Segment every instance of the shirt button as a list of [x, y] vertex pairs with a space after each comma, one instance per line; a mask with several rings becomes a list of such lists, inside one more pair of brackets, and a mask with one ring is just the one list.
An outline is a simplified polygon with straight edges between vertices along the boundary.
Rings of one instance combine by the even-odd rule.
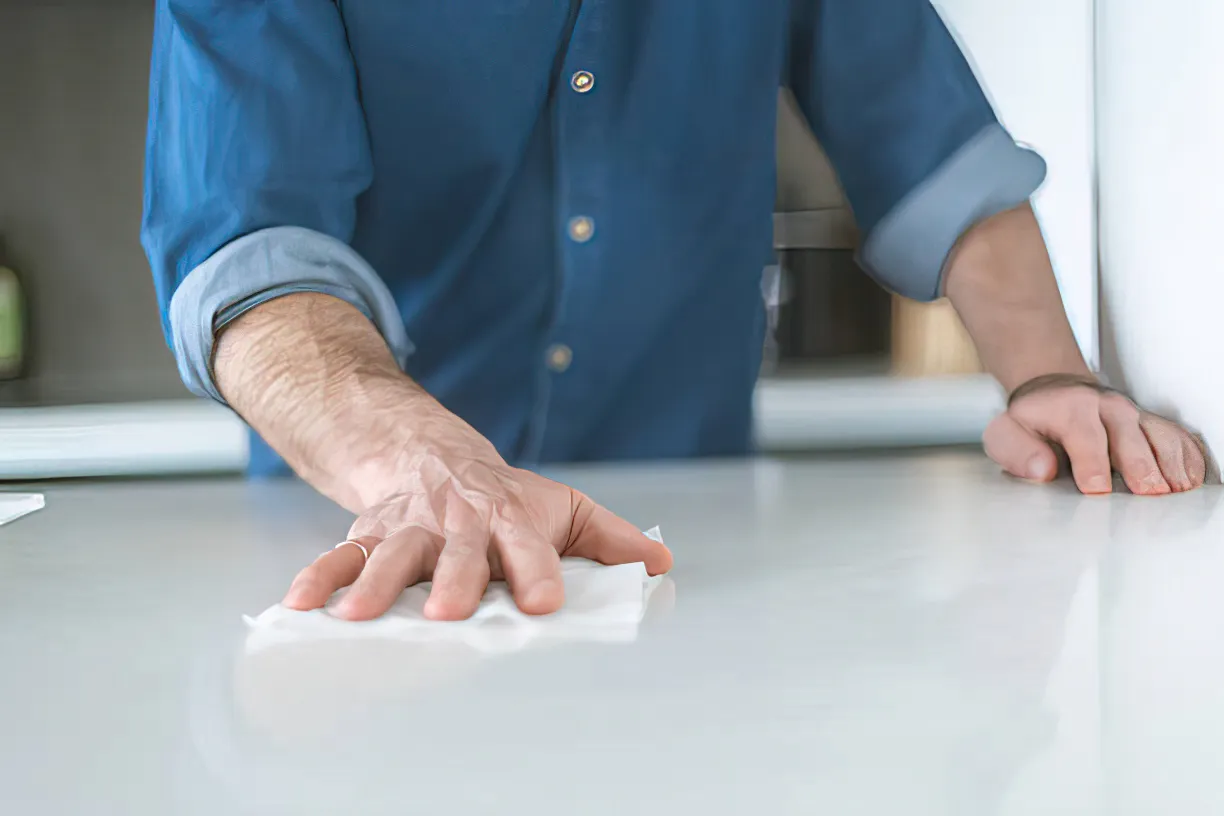
[[573, 357], [573, 353], [571, 348], [563, 344], [554, 344], [549, 347], [547, 351], [546, 358], [548, 367], [553, 371], [557, 373], [561, 373], [565, 371], [570, 367]]
[[593, 74], [585, 70], [581, 70], [574, 73], [571, 78], [571, 86], [573, 90], [579, 93], [587, 93], [593, 89], [594, 82], [594, 78]]
[[577, 243], [584, 243], [590, 240], [594, 232], [594, 223], [591, 218], [584, 216], [579, 216], [571, 219], [568, 224], [568, 233], [570, 238]]

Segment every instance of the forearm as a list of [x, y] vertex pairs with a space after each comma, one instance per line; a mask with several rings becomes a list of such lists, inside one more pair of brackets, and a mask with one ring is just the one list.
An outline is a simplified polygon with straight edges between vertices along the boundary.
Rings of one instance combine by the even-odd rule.
[[1009, 391], [1037, 376], [1053, 373], [1090, 375], [1067, 318], [1045, 243], [1031, 207], [1026, 205], [989, 218], [969, 231], [954, 250], [946, 273], [945, 290], [973, 340], [984, 366]]
[[407, 461], [427, 450], [435, 428], [462, 423], [400, 371], [379, 332], [359, 311], [343, 301], [321, 294], [303, 293], [277, 298], [249, 311], [225, 327], [218, 338], [213, 367], [217, 385], [227, 402], [267, 441], [306, 482], [351, 511], [360, 512], [396, 492], [396, 473]]

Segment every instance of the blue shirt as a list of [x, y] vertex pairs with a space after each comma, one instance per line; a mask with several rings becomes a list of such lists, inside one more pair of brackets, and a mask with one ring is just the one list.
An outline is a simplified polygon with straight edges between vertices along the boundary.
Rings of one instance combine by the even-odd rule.
[[[882, 284], [914, 298], [936, 297], [944, 260], [958, 237], [976, 221], [1025, 201], [1044, 178], [1044, 163], [1003, 130], [953, 39], [927, 0], [480, 0], [157, 0], [142, 241], [150, 259], [167, 334], [185, 381], [193, 391], [220, 400], [210, 370], [214, 334], [242, 311], [288, 292], [320, 291], [346, 299], [374, 321], [408, 374], [491, 439], [509, 460], [520, 462], [742, 454], [750, 448], [752, 396], [763, 347], [761, 274], [771, 255], [777, 88], [789, 85], [840, 178], [863, 236], [861, 262]], [[284, 467], [270, 450], [256, 444], [251, 469], [264, 474]]]

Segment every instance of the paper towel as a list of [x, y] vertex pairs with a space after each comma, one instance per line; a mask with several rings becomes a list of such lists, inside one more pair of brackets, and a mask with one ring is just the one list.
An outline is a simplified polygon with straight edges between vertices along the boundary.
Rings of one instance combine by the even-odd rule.
[[[416, 642], [459, 642], [484, 653], [516, 651], [538, 640], [560, 640], [633, 641], [651, 597], [664, 576], [649, 576], [643, 563], [606, 566], [585, 559], [565, 558], [560, 561], [566, 601], [560, 610], [547, 616], [531, 616], [519, 611], [505, 582], [491, 582], [476, 612], [468, 620], [443, 622], [426, 619], [423, 610], [432, 585], [427, 582], [407, 588], [385, 614], [376, 620], [355, 622], [333, 617], [329, 612], [348, 590], [337, 591], [322, 609], [303, 612], [276, 605], [256, 617], [245, 618], [249, 628], [245, 646], [248, 654], [277, 645], [315, 640], [354, 639], [398, 640]], [[645, 535], [662, 542], [656, 527]]]
[[0, 525], [14, 521], [19, 518], [43, 508], [45, 504], [43, 494], [22, 494], [0, 493]]

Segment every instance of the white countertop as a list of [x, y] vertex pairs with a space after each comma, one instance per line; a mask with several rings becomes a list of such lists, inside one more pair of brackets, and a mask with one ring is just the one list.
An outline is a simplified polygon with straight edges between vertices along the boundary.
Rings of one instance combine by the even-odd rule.
[[1217, 487], [1171, 498], [1081, 498], [1065, 484], [1042, 488], [1008, 480], [975, 454], [935, 456], [565, 470], [569, 480], [643, 527], [659, 524], [677, 559], [670, 583], [657, 591], [636, 640], [626, 643], [573, 642], [488, 656], [455, 647], [353, 641], [244, 655], [242, 618], [275, 603], [295, 571], [343, 534], [349, 518], [299, 484], [203, 480], [66, 485], [50, 488], [45, 509], [0, 530], [4, 612], [0, 620], [0, 812], [52, 814], [566, 814], [856, 814], [958, 816], [1077, 814], [1220, 814], [1224, 807], [1224, 524]]

